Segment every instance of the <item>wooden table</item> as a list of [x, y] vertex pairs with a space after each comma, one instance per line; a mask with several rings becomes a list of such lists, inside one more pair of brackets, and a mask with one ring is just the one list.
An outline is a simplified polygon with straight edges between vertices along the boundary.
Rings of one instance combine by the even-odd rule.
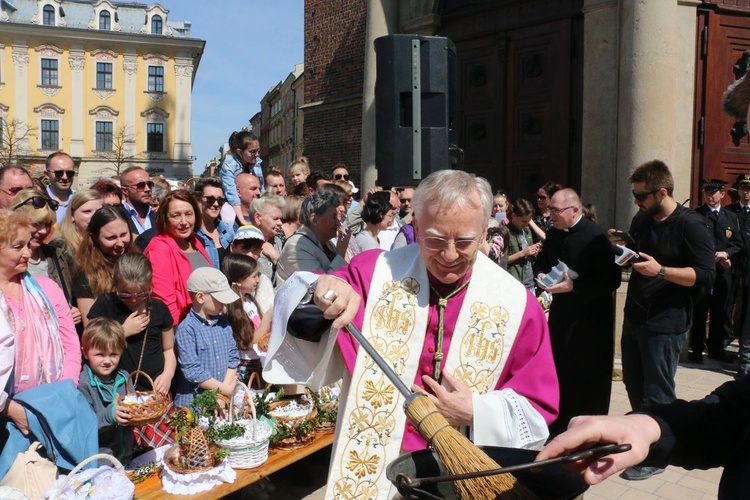
[[318, 434], [313, 442], [302, 448], [291, 450], [269, 450], [269, 459], [259, 467], [254, 469], [236, 469], [237, 477], [233, 483], [223, 483], [209, 490], [193, 495], [172, 495], [163, 491], [159, 474], [154, 474], [141, 483], [137, 484], [135, 490], [135, 499], [139, 500], [160, 499], [220, 499], [227, 495], [259, 480], [331, 444], [333, 440], [333, 433]]

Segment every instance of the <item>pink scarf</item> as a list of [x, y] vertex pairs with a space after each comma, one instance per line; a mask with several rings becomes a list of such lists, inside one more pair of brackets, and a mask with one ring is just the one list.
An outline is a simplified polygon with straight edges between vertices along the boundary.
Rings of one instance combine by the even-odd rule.
[[29, 273], [24, 273], [21, 283], [20, 301], [14, 314], [9, 305], [5, 296], [0, 292], [0, 308], [16, 334], [15, 343], [15, 358], [13, 395], [30, 388], [59, 380], [62, 372], [63, 358], [63, 350], [59, 332], [59, 323], [51, 304], [35, 279]]

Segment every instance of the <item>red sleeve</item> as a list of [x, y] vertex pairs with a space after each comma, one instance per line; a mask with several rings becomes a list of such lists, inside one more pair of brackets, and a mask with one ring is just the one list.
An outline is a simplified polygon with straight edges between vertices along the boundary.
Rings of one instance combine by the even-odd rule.
[[158, 237], [154, 237], [144, 251], [144, 255], [148, 258], [152, 265], [153, 271], [153, 293], [154, 297], [162, 301], [168, 308], [173, 320], [173, 325], [179, 324], [180, 316], [180, 311], [177, 305], [177, 299], [175, 286], [176, 278], [174, 274], [175, 270], [175, 265], [171, 250], [168, 245]]

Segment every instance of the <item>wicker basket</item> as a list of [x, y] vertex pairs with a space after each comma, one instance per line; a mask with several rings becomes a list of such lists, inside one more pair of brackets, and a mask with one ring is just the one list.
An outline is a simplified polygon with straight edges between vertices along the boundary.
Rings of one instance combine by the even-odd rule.
[[[315, 431], [319, 433], [327, 433], [334, 432], [338, 413], [339, 401], [337, 397], [333, 396], [330, 387], [324, 387], [314, 395], [316, 399], [316, 406], [318, 409], [318, 419], [326, 419], [323, 421], [316, 424]], [[331, 419], [331, 415], [336, 415], [336, 416]]]
[[[332, 421], [326, 421], [316, 424], [315, 431], [319, 433], [327, 433], [334, 432], [336, 424], [336, 420]], [[338, 400], [326, 402], [321, 404], [321, 410], [328, 412], [338, 412]]]
[[[316, 435], [314, 423], [317, 416], [317, 409], [312, 401], [310, 405], [310, 411], [304, 415], [292, 416], [285, 416], [281, 410], [288, 405], [295, 404], [296, 400], [286, 400], [270, 403], [270, 416], [276, 418], [276, 424], [277, 432], [280, 428], [284, 427], [291, 432], [292, 436], [276, 441], [272, 447], [283, 449], [294, 449], [303, 447], [310, 443], [314, 440]], [[308, 432], [299, 433], [299, 427], [310, 421], [313, 422]]]
[[[168, 449], [164, 456], [164, 462], [172, 471], [183, 474], [201, 472], [211, 469], [218, 465], [221, 462], [215, 460], [215, 453], [218, 447], [213, 444], [208, 444], [203, 430], [196, 426], [194, 427], [181, 439], [182, 445], [175, 445]], [[188, 448], [184, 456], [180, 453], [183, 447]]]
[[[256, 417], [255, 406], [252, 401], [252, 392], [243, 384], [238, 382], [236, 390], [244, 391], [250, 398], [249, 404], [243, 411], [240, 419], [235, 420], [236, 412], [234, 406], [234, 397], [230, 399], [227, 422], [241, 425], [247, 429], [245, 435], [234, 439], [217, 441], [217, 445], [228, 452], [227, 460], [232, 469], [251, 469], [262, 465], [268, 458], [269, 439], [272, 433], [271, 427], [263, 421], [259, 421]], [[252, 413], [250, 419], [246, 418], [246, 414], [248, 407]]]
[[[130, 425], [134, 427], [142, 427], [159, 421], [167, 411], [169, 404], [167, 397], [156, 390], [154, 383], [150, 376], [146, 373], [140, 370], [136, 370], [129, 374], [126, 396], [152, 396], [147, 402], [141, 404], [135, 403], [125, 404], [131, 411], [131, 416]], [[152, 387], [153, 391], [137, 391], [135, 388], [135, 383], [132, 379], [134, 375], [142, 375], [148, 380]]]

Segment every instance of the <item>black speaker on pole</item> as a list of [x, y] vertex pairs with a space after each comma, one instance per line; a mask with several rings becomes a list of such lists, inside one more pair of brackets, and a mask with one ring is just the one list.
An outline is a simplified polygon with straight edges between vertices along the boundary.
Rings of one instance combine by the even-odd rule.
[[455, 142], [454, 129], [456, 57], [455, 46], [448, 38], [405, 34], [396, 34], [377, 38], [375, 42], [377, 73], [375, 90], [376, 120], [376, 166], [378, 173], [377, 184], [384, 187], [415, 185], [434, 171], [451, 168], [450, 148]]

